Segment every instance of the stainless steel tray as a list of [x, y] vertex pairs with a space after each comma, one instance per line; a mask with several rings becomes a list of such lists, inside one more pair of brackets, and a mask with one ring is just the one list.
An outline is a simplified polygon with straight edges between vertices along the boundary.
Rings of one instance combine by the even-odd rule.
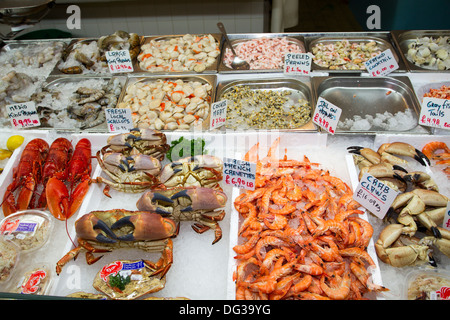
[[[304, 37], [300, 34], [286, 33], [256, 33], [252, 34], [229, 34], [228, 36], [233, 47], [239, 44], [253, 39], [262, 38], [277, 38], [286, 37], [289, 42], [292, 43], [297, 44], [303, 52], [306, 52], [305, 41]], [[261, 72], [282, 72], [282, 67], [278, 69], [269, 69], [247, 70], [235, 70], [225, 65], [224, 61], [226, 49], [230, 47], [228, 45], [223, 38], [222, 44], [219, 67], [218, 71], [223, 73], [244, 72], [256, 73]]]
[[[196, 72], [194, 71], [177, 71], [179, 72], [174, 71], [168, 72], [164, 71], [158, 72], [153, 72], [143, 69], [139, 66], [139, 62], [136, 58], [134, 65], [134, 72], [138, 73], [149, 74], [158, 74], [156, 75], [163, 74], [171, 73], [178, 74], [188, 74]], [[141, 42], [141, 46], [146, 44], [153, 40], [156, 41], [160, 41], [169, 40], [175, 38], [182, 37], [185, 35], [183, 34], [179, 35], [175, 35], [153, 36], [145, 36]], [[219, 62], [219, 58], [221, 55], [220, 53], [216, 58], [216, 60], [211, 66], [207, 67], [204, 71], [198, 74], [209, 73], [217, 73]], [[220, 49], [222, 46], [222, 41], [221, 34], [215, 33], [210, 33], [215, 39], [218, 43]]]
[[373, 127], [368, 130], [345, 130], [337, 128], [335, 133], [351, 133], [364, 134], [387, 133], [412, 133], [418, 126], [418, 116], [420, 113], [420, 105], [415, 94], [411, 83], [408, 77], [404, 76], [392, 77], [364, 77], [342, 76], [337, 76], [333, 77], [316, 77], [312, 78], [312, 84], [315, 106], [319, 97], [321, 97], [342, 109], [340, 121], [358, 116], [364, 118], [368, 115], [375, 118], [377, 114], [382, 114], [386, 112], [393, 114], [410, 109], [415, 122], [409, 126], [395, 130], [385, 130], [379, 127]]
[[[138, 74], [134, 74], [128, 77], [118, 101], [119, 105], [124, 99], [128, 86], [137, 82], [151, 82], [159, 80], [170, 80], [174, 81], [180, 79], [184, 81], [197, 81], [203, 84], [207, 83], [211, 86], [211, 90], [209, 106], [209, 113], [207, 118], [203, 121], [201, 130], [209, 130], [211, 107], [211, 103], [215, 101], [215, 90], [217, 83], [217, 76], [214, 74], [173, 74], [161, 76], [162, 75], [147, 75], [143, 76]], [[163, 131], [171, 131], [169, 130], [160, 130]], [[182, 131], [181, 129], [176, 131]]]
[[[350, 35], [346, 36], [342, 35], [332, 35], [320, 37], [315, 36], [315, 37], [308, 38], [308, 51], [312, 52], [313, 47], [319, 44], [333, 44], [339, 41], [349, 40], [349, 42], [366, 43], [373, 41], [379, 46], [382, 51], [389, 49], [391, 50], [400, 68], [395, 71], [404, 71], [405, 69], [403, 61], [399, 58], [396, 50], [392, 44], [389, 41], [388, 35], [379, 34], [373, 35]], [[326, 71], [340, 73], [344, 73], [367, 72], [367, 69], [359, 70], [333, 70], [326, 67], [321, 66], [315, 63], [313, 58], [311, 70], [322, 71]]]
[[[110, 76], [115, 75], [110, 72], [107, 66], [107, 62], [104, 61], [105, 67], [100, 70], [92, 72], [87, 72], [79, 74], [71, 74], [62, 72], [58, 66], [61, 62], [66, 60], [69, 55], [72, 51], [75, 45], [80, 43], [84, 44], [88, 44], [94, 41], [98, 41], [99, 38], [79, 38], [77, 39], [72, 39], [68, 45], [62, 57], [61, 61], [57, 63], [50, 75], [53, 76], [63, 76], [96, 75], [100, 74], [103, 76]], [[140, 35], [140, 45], [142, 44], [144, 37]], [[133, 66], [135, 64], [136, 58], [132, 59]]]
[[436, 38], [440, 36], [446, 36], [450, 37], [450, 30], [411, 30], [407, 31], [401, 30], [395, 30], [391, 32], [392, 36], [398, 48], [406, 66], [408, 67], [408, 71], [415, 72], [449, 72], [450, 70], [441, 70], [430, 68], [418, 66], [408, 59], [408, 45], [413, 42], [417, 39], [423, 37], [432, 37]]
[[225, 82], [221, 82], [217, 87], [216, 97], [216, 101], [222, 100], [223, 95], [236, 86], [246, 86], [250, 87], [250, 90], [269, 90], [281, 92], [282, 91], [288, 91], [292, 94], [290, 96], [293, 100], [304, 99], [308, 101], [311, 107], [311, 119], [306, 123], [300, 127], [291, 129], [282, 129], [272, 128], [272, 130], [285, 131], [318, 131], [318, 127], [312, 122], [312, 114], [314, 110], [314, 107], [312, 103], [312, 99], [311, 90], [309, 86], [300, 80], [287, 78], [272, 78], [268, 79], [261, 79], [241, 80]]
[[[68, 84], [72, 83], [76, 84], [84, 81], [91, 80], [95, 80], [107, 82], [116, 79], [122, 84], [121, 94], [126, 81], [126, 77], [121, 76], [87, 76], [80, 75], [76, 77], [58, 77], [52, 76], [48, 77], [46, 82], [42, 89], [43, 92], [51, 92], [57, 90], [61, 87]], [[80, 132], [87, 133], [91, 132], [108, 133], [106, 121], [102, 123], [90, 128], [82, 129], [71, 127], [57, 127], [45, 126], [34, 128], [35, 129], [45, 129], [47, 130], [51, 128], [58, 130], [73, 132]], [[41, 106], [46, 107], [52, 110], [51, 106], [36, 103], [36, 107]], [[117, 99], [119, 99], [120, 95], [117, 95]], [[103, 110], [98, 112], [104, 112]]]

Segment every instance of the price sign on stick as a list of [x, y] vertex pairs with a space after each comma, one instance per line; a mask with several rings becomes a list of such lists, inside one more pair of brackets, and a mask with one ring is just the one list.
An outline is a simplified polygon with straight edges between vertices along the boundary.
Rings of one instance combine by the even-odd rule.
[[210, 123], [210, 128], [212, 129], [216, 129], [224, 125], [225, 125], [226, 121], [227, 107], [227, 100], [222, 100], [212, 104], [211, 108]]
[[13, 127], [14, 128], [23, 128], [40, 126], [40, 121], [36, 109], [34, 101], [28, 101], [30, 102], [19, 103], [8, 105], [6, 107], [7, 113]]
[[247, 161], [228, 158], [224, 158], [223, 161], [224, 162], [223, 169], [224, 173], [223, 177], [223, 181], [227, 184], [239, 188], [249, 190], [255, 190], [256, 167], [256, 163], [249, 162]]
[[106, 120], [109, 132], [128, 132], [133, 128], [133, 124], [131, 112], [131, 109], [125, 108], [106, 108], [105, 111]]
[[284, 74], [295, 75], [310, 75], [312, 57], [311, 53], [287, 53], [284, 57], [284, 68], [283, 70]]
[[384, 217], [392, 203], [399, 193], [371, 175], [366, 173], [365, 173], [361, 179], [353, 195], [353, 199], [355, 200], [368, 210], [381, 219]]
[[342, 111], [340, 108], [329, 102], [321, 97], [319, 97], [313, 117], [313, 122], [328, 131], [329, 133], [334, 134], [337, 125]]
[[446, 99], [433, 98], [425, 97], [423, 100], [419, 120], [419, 124], [443, 129], [450, 129], [450, 100]]
[[111, 73], [120, 73], [133, 72], [133, 67], [131, 58], [128, 50], [117, 50], [115, 51], [107, 51], [105, 55], [108, 63], [109, 69]]
[[387, 49], [378, 55], [372, 58], [365, 62], [366, 69], [373, 77], [380, 76], [384, 76], [395, 70], [399, 68], [398, 64], [391, 50]]

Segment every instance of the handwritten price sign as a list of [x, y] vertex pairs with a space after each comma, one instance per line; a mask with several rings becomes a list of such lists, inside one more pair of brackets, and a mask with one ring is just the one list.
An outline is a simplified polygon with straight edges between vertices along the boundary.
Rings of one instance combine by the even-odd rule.
[[133, 128], [133, 124], [131, 112], [131, 109], [125, 108], [106, 108], [105, 111], [106, 120], [109, 132], [128, 132]]
[[382, 182], [369, 174], [365, 173], [361, 179], [353, 195], [353, 199], [355, 200], [372, 213], [376, 216], [381, 219], [385, 216], [390, 206], [397, 196], [398, 192], [386, 185]]
[[108, 63], [109, 69], [111, 73], [120, 73], [133, 72], [133, 67], [131, 58], [128, 50], [119, 50], [115, 51], [107, 51], [106, 54], [106, 58]]
[[399, 68], [398, 64], [390, 49], [387, 49], [378, 55], [365, 62], [366, 68], [371, 75], [375, 77], [378, 76], [384, 76]]
[[438, 128], [445, 129], [450, 129], [450, 100], [445, 99], [433, 98], [429, 98], [427, 97], [423, 99], [419, 120], [419, 124]]
[[210, 126], [211, 129], [216, 129], [224, 125], [225, 125], [226, 121], [227, 107], [227, 100], [224, 100], [213, 103], [211, 107]]
[[255, 188], [256, 167], [256, 163], [252, 163], [247, 161], [228, 158], [224, 158], [223, 162], [224, 162], [224, 179], [225, 184], [234, 186], [235, 187], [248, 190], [254, 190]]
[[283, 70], [284, 74], [297, 75], [310, 75], [312, 57], [311, 53], [286, 53], [284, 59], [284, 68]]
[[13, 127], [16, 128], [23, 128], [40, 126], [40, 121], [36, 109], [34, 101], [28, 101], [30, 102], [12, 104], [6, 106], [7, 113]]
[[337, 125], [342, 111], [340, 108], [329, 102], [321, 97], [319, 97], [313, 117], [313, 122], [328, 131], [329, 133], [334, 134]]

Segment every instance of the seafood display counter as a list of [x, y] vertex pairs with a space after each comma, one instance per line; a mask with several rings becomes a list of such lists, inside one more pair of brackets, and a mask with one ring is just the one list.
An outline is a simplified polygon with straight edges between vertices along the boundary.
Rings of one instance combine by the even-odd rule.
[[[450, 82], [448, 59], [450, 31], [428, 32], [413, 31], [365, 33], [231, 34], [230, 39], [238, 53], [256, 61], [248, 71], [234, 70], [226, 65], [230, 57], [221, 35], [172, 35], [157, 37], [120, 31], [95, 39], [72, 39], [64, 41], [8, 41], [0, 53], [3, 65], [1, 83], [3, 121], [0, 127], [2, 218], [0, 222], [0, 297], [27, 298], [41, 296], [95, 299], [200, 299], [223, 300], [246, 299], [371, 299], [390, 300], [413, 299], [445, 299], [450, 280], [450, 236], [443, 222], [450, 195], [448, 158], [450, 138], [447, 130], [418, 124], [423, 97], [447, 98]], [[366, 173], [397, 192], [386, 216], [380, 217], [360, 204], [357, 192], [360, 181]], [[308, 77], [284, 73], [280, 56], [271, 61], [259, 56], [276, 52], [312, 52], [314, 64]], [[313, 121], [314, 108], [321, 97], [343, 109], [335, 135], [328, 133]], [[387, 48], [391, 49], [400, 67], [392, 75], [372, 77], [360, 64]], [[41, 125], [18, 129], [8, 118], [5, 106], [33, 101]], [[133, 73], [109, 73], [103, 54], [109, 50], [128, 50], [133, 61]], [[130, 109], [133, 129], [120, 132], [110, 132], [105, 115], [106, 108]], [[220, 128], [211, 130], [212, 104], [227, 99], [227, 122]], [[413, 54], [415, 59], [436, 55], [422, 71], [407, 61]]]

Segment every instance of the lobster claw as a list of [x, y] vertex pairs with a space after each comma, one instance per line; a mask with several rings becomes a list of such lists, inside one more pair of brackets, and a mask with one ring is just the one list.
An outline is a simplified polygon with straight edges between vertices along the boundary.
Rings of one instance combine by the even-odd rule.
[[60, 180], [52, 176], [47, 183], [46, 190], [46, 196], [48, 207], [50, 211], [57, 219], [62, 220], [69, 218], [67, 215], [70, 211], [69, 194], [68, 190], [65, 184]]
[[46, 190], [46, 197], [49, 210], [56, 218], [60, 220], [64, 220], [68, 219], [78, 210], [81, 205], [84, 198], [89, 188], [90, 179], [85, 179], [79, 184], [77, 186], [71, 194], [69, 194], [69, 191], [64, 182], [55, 177], [51, 177], [47, 183]]

